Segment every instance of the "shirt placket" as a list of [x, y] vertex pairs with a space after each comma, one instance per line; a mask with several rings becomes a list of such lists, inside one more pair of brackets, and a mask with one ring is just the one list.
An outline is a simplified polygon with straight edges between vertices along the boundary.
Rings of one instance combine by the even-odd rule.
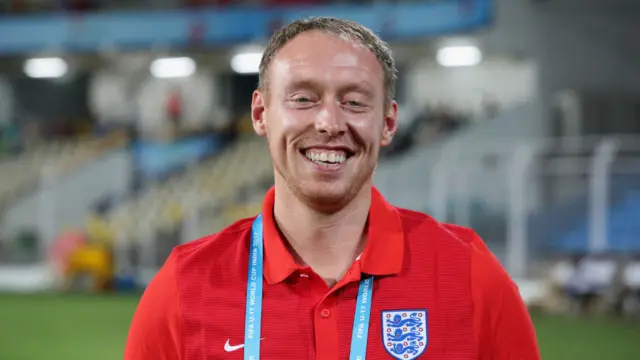
[[[339, 317], [337, 313], [340, 289], [349, 284], [360, 280], [360, 265], [357, 261], [348, 271], [345, 275], [322, 299], [315, 308], [314, 313], [315, 344], [316, 354], [316, 360], [338, 360], [340, 357], [340, 340], [341, 336], [346, 336], [351, 334], [340, 334], [338, 321]], [[320, 281], [324, 285], [323, 281], [318, 275], [314, 274], [314, 281]]]

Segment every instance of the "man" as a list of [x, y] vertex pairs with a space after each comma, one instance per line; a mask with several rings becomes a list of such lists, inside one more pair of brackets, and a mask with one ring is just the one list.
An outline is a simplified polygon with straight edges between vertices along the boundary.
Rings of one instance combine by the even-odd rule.
[[252, 98], [252, 123], [257, 135], [266, 136], [275, 171], [275, 185], [265, 197], [260, 216], [239, 221], [218, 233], [176, 248], [142, 298], [132, 324], [125, 354], [125, 360], [194, 359], [416, 359], [539, 360], [533, 325], [513, 283], [473, 230], [438, 223], [427, 215], [393, 207], [371, 185], [380, 147], [390, 144], [397, 125], [397, 105], [394, 101], [395, 65], [389, 48], [368, 30], [355, 23], [333, 18], [316, 18], [292, 23], [272, 36], [260, 65], [260, 83]]

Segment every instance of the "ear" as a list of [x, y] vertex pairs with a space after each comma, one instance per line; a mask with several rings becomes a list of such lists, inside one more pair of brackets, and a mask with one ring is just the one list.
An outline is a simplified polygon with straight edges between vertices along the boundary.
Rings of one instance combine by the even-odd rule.
[[251, 114], [253, 127], [255, 132], [260, 136], [266, 136], [266, 125], [264, 117], [265, 113], [265, 101], [264, 94], [259, 90], [255, 90], [252, 95]]
[[392, 101], [388, 109], [384, 119], [384, 124], [381, 139], [381, 146], [386, 146], [390, 144], [395, 133], [397, 129], [398, 107], [396, 101]]

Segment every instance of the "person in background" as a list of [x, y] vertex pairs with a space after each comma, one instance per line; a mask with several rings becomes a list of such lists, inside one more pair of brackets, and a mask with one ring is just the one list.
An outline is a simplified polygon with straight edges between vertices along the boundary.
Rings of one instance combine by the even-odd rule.
[[183, 101], [181, 92], [179, 88], [175, 87], [170, 90], [168, 94], [166, 105], [166, 111], [167, 117], [173, 129], [174, 133], [179, 130], [182, 124], [183, 110]]

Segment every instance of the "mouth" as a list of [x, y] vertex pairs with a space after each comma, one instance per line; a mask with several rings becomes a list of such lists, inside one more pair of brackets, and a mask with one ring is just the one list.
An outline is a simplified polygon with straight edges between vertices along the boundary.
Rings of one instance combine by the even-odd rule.
[[303, 156], [309, 161], [315, 164], [328, 168], [338, 168], [342, 165], [346, 163], [354, 154], [354, 152], [347, 149], [340, 148], [338, 149], [309, 148], [310, 149], [304, 149], [300, 151]]

